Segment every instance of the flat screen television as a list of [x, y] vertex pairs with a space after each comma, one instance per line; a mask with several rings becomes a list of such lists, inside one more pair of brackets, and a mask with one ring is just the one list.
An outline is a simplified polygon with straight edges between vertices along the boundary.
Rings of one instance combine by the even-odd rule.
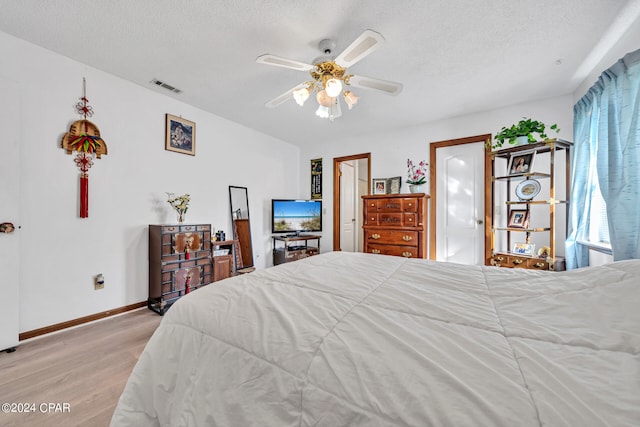
[[322, 200], [302, 200], [280, 199], [272, 199], [272, 233], [285, 233], [298, 235], [304, 232], [322, 232]]

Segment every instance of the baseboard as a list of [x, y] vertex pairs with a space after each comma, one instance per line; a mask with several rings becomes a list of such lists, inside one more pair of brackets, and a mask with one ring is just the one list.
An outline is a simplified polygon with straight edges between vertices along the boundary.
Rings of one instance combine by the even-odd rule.
[[119, 314], [146, 306], [148, 302], [144, 301], [94, 314], [87, 316], [67, 321], [33, 330], [24, 332], [19, 334], [19, 341], [21, 341], [68, 328]]

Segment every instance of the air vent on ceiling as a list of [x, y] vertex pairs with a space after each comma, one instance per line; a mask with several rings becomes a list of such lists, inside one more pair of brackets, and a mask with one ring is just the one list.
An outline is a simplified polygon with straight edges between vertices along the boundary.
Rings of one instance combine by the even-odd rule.
[[150, 82], [158, 86], [166, 89], [175, 93], [180, 93], [183, 91], [181, 90], [176, 88], [164, 82], [158, 80], [154, 78]]

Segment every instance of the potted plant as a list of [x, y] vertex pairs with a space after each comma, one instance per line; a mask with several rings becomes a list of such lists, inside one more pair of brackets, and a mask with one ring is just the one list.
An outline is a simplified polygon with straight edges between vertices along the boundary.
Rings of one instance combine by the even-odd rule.
[[408, 175], [407, 183], [410, 184], [410, 193], [419, 193], [424, 192], [424, 187], [426, 186], [427, 174], [426, 176], [428, 164], [424, 160], [419, 162], [416, 166], [412, 162], [409, 158], [407, 161]]
[[[510, 144], [523, 143], [535, 143], [539, 139], [544, 141], [549, 136], [545, 133], [546, 129], [546, 125], [539, 121], [524, 117], [517, 124], [513, 124], [509, 128], [504, 127], [494, 136], [491, 148], [495, 149], [502, 147], [505, 142], [509, 142]], [[556, 123], [548, 128], [558, 133], [560, 130]], [[538, 134], [538, 139], [537, 139], [533, 136], [534, 132]]]

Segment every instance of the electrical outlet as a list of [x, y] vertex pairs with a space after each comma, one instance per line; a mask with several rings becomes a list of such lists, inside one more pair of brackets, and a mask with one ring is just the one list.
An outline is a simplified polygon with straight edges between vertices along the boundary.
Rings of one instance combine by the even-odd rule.
[[94, 289], [97, 290], [104, 289], [104, 276], [101, 274], [99, 274], [94, 277]]

